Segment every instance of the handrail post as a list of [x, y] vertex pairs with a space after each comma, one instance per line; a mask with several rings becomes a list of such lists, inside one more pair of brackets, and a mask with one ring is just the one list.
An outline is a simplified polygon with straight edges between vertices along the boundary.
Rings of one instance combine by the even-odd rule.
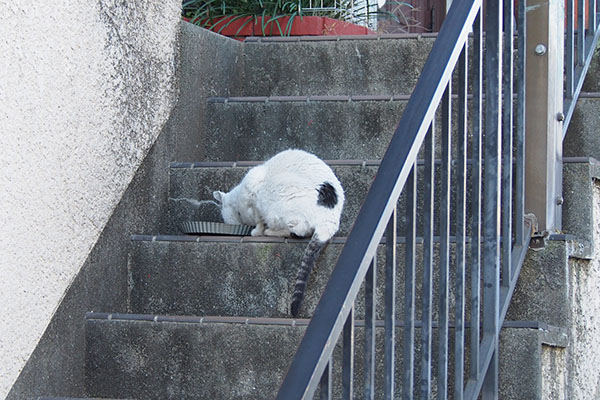
[[483, 336], [489, 338], [492, 351], [488, 368], [482, 371], [485, 377], [481, 391], [481, 399], [486, 400], [498, 400], [498, 381], [499, 371], [498, 354], [499, 344], [498, 335], [500, 323], [499, 318], [500, 281], [501, 183], [502, 84], [502, 46], [502, 31], [503, 23], [502, 2], [488, 0], [485, 4], [485, 63], [484, 68], [486, 87], [485, 110], [484, 171], [483, 230], [484, 249], [483, 258], [484, 263], [482, 296], [483, 300], [483, 311], [482, 330]]
[[525, 206], [526, 212], [534, 214], [538, 220], [540, 233], [561, 230], [562, 190], [562, 159], [563, 89], [564, 0], [527, 0], [526, 89], [526, 125]]

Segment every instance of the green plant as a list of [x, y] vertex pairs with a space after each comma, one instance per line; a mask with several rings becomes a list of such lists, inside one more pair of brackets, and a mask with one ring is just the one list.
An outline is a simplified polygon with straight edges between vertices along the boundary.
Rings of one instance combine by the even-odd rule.
[[[203, 27], [220, 33], [225, 28], [238, 20], [244, 19], [244, 23], [240, 27], [238, 31], [242, 29], [246, 25], [257, 21], [259, 16], [266, 17], [278, 26], [279, 30], [283, 32], [289, 32], [291, 26], [282, 31], [278, 20], [284, 15], [293, 17], [301, 14], [297, 3], [293, 2], [276, 0], [192, 0], [183, 3], [183, 16], [193, 23]], [[266, 24], [265, 19], [262, 24]]]
[[[289, 36], [294, 19], [306, 15], [324, 16], [350, 22], [361, 21], [368, 21], [372, 16], [381, 15], [397, 19], [393, 14], [385, 11], [377, 11], [376, 0], [367, 0], [361, 5], [357, 7], [352, 0], [217, 0], [191, 0], [183, 2], [183, 17], [195, 24], [219, 33], [228, 26], [238, 21], [243, 22], [239, 28], [238, 33], [248, 24], [261, 21], [263, 35], [267, 29], [274, 30], [284, 36]], [[286, 24], [282, 26], [282, 17], [288, 17]]]

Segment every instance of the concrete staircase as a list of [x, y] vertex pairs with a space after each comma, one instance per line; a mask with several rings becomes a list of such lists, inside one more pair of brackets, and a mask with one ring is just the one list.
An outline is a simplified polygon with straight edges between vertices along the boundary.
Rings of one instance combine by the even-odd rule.
[[[434, 38], [417, 36], [404, 38], [255, 42], [244, 43], [231, 84], [220, 92], [201, 93], [184, 107], [198, 111], [202, 131], [186, 131], [180, 143], [191, 143], [169, 167], [169, 207], [162, 232], [140, 232], [118, 246], [129, 246], [128, 271], [127, 310], [97, 310], [86, 315], [85, 387], [88, 396], [127, 399], [266, 399], [274, 397], [373, 177]], [[576, 399], [569, 394], [579, 393], [577, 373], [588, 367], [588, 358], [571, 350], [587, 344], [583, 331], [596, 305], [582, 306], [584, 288], [600, 275], [581, 279], [581, 269], [594, 276], [594, 243], [598, 215], [593, 212], [600, 192], [593, 179], [600, 176], [600, 165], [591, 158], [597, 154], [578, 152], [565, 165], [565, 229], [568, 234], [548, 237], [545, 248], [529, 254], [501, 335], [500, 378], [500, 399]], [[345, 188], [347, 201], [339, 234], [322, 254], [310, 281], [301, 319], [291, 320], [288, 313], [297, 265], [307, 241], [299, 239], [193, 236], [180, 234], [176, 223], [190, 219], [217, 219], [215, 208], [194, 205], [192, 200], [209, 199], [213, 190], [232, 188], [251, 166], [289, 147], [303, 148], [329, 161]], [[183, 41], [201, 40], [206, 47], [224, 39], [184, 25]], [[597, 112], [576, 113], [574, 126], [590, 127]], [[357, 394], [361, 387], [361, 327], [357, 331]], [[600, 99], [590, 96], [585, 101], [586, 109], [600, 109]], [[402, 274], [398, 272], [398, 309], [402, 310]], [[195, 55], [184, 55], [187, 71], [193, 73]], [[357, 318], [362, 318], [363, 307], [360, 301], [356, 304]], [[397, 256], [402, 260], [403, 244], [399, 239]], [[397, 348], [402, 349], [400, 327]], [[376, 368], [384, 368], [381, 356]]]

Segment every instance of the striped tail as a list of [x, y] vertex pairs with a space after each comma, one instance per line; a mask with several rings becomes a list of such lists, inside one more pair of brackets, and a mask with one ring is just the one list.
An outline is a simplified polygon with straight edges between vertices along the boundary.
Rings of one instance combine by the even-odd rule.
[[295, 318], [298, 314], [303, 301], [306, 287], [310, 273], [311, 272], [322, 249], [327, 245], [328, 241], [319, 241], [314, 234], [306, 249], [298, 272], [291, 305], [291, 313]]

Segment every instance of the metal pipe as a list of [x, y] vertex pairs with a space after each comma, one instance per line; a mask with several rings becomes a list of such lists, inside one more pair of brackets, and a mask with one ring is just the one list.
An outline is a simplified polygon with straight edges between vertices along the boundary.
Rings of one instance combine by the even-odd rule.
[[386, 229], [386, 253], [385, 276], [385, 314], [384, 318], [385, 322], [384, 357], [384, 399], [389, 400], [394, 399], [395, 387], [395, 335], [396, 326], [395, 322], [396, 290], [396, 256], [397, 214], [396, 207], [394, 207]]
[[416, 248], [416, 222], [417, 216], [416, 211], [417, 203], [416, 199], [417, 193], [417, 167], [415, 163], [405, 186], [406, 192], [406, 232], [405, 259], [404, 278], [405, 282], [404, 305], [404, 319], [403, 362], [403, 399], [410, 399], [413, 397], [414, 384], [414, 359], [415, 317], [415, 287], [416, 275], [415, 270]]

